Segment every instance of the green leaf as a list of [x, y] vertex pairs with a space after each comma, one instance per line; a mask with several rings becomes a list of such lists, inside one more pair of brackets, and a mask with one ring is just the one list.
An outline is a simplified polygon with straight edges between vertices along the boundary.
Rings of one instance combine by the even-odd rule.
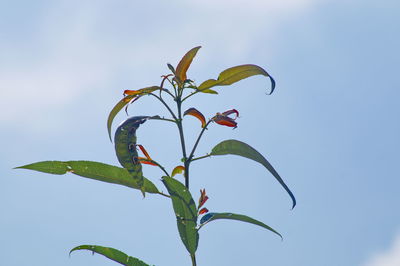
[[177, 219], [177, 223], [178, 229], [181, 239], [189, 253], [192, 255], [194, 255], [197, 249], [199, 238], [198, 230], [196, 229], [197, 223], [197, 209], [194, 201], [188, 189], [180, 182], [173, 178], [164, 176], [162, 180], [168, 191], [171, 197], [172, 202], [174, 211]]
[[225, 140], [214, 147], [209, 155], [225, 155], [229, 154], [242, 156], [260, 163], [270, 172], [289, 194], [293, 202], [292, 209], [296, 206], [296, 200], [293, 194], [277, 172], [269, 162], [256, 150], [247, 144], [243, 142], [236, 140]]
[[130, 102], [135, 98], [139, 96], [145, 95], [161, 89], [163, 89], [158, 86], [150, 86], [152, 87], [147, 87], [137, 90], [128, 90], [124, 91], [129, 95], [126, 96], [117, 103], [111, 111], [108, 117], [107, 122], [107, 128], [110, 140], [112, 143], [111, 129], [112, 123], [115, 117], [119, 112], [122, 109]]
[[200, 91], [203, 93], [214, 94], [218, 94], [218, 92], [214, 90], [210, 89], [208, 89]]
[[236, 214], [232, 213], [209, 213], [202, 217], [200, 224], [201, 222], [201, 227], [209, 222], [219, 219], [225, 219], [241, 221], [257, 225], [262, 227], [276, 234], [282, 238], [282, 235], [275, 230], [269, 226], [257, 220], [245, 215]]
[[[46, 173], [62, 175], [68, 172], [84, 177], [104, 182], [117, 184], [136, 189], [140, 189], [138, 185], [126, 169], [98, 162], [88, 161], [43, 161], [14, 168], [16, 169], [28, 169]], [[144, 178], [144, 186], [145, 192], [152, 193], [154, 194], [159, 192], [156, 186], [148, 179]]]
[[182, 82], [184, 82], [187, 78], [187, 77], [186, 73], [193, 59], [197, 53], [201, 46], [196, 46], [198, 47], [193, 48], [185, 54], [177, 66], [175, 71], [176, 75], [177, 78]]
[[215, 86], [221, 86], [230, 85], [239, 81], [246, 78], [256, 75], [263, 75], [270, 78], [271, 84], [271, 88], [270, 95], [274, 90], [275, 86], [275, 82], [273, 78], [262, 68], [256, 65], [248, 64], [244, 65], [241, 65], [229, 68], [220, 73], [217, 80], [211, 79], [204, 81], [197, 89], [203, 92], [211, 93], [209, 89]]
[[176, 76], [176, 73], [174, 67], [170, 64], [168, 62], [167, 66], [174, 75]]
[[111, 111], [108, 117], [107, 122], [107, 128], [110, 140], [112, 143], [111, 129], [112, 123], [115, 117], [121, 109], [123, 109], [130, 101], [131, 100], [137, 96], [134, 95], [128, 95], [118, 102]]
[[114, 261], [126, 266], [149, 266], [149, 265], [138, 259], [133, 257], [131, 257], [124, 253], [118, 250], [113, 248], [94, 245], [81, 245], [71, 249], [70, 254], [75, 251], [78, 250], [88, 250], [93, 252], [94, 253], [100, 254]]

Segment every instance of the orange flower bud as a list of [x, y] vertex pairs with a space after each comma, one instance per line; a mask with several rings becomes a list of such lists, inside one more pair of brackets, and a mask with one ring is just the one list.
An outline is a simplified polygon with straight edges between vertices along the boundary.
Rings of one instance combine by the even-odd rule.
[[142, 145], [138, 144], [137, 147], [139, 147], [142, 152], [145, 156], [146, 157], [138, 157], [140, 163], [144, 164], [153, 165], [151, 166], [156, 166], [158, 165], [152, 162], [148, 161], [146, 160], [150, 160], [153, 161], [152, 160], [148, 153], [144, 147]]
[[209, 210], [207, 208], [203, 208], [198, 212], [199, 214], [200, 215], [207, 213]]
[[198, 205], [198, 209], [200, 209], [208, 199], [208, 195], [207, 197], [205, 189], [201, 190], [200, 191], [201, 195], [200, 196]]

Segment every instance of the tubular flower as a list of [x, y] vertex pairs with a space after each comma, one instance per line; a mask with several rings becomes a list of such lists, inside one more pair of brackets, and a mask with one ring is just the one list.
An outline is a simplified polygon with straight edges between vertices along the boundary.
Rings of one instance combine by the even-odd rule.
[[[231, 109], [222, 113], [218, 113], [211, 119], [218, 124], [230, 127], [236, 128], [237, 126], [237, 122], [235, 122], [236, 118], [239, 116], [239, 112], [235, 109]], [[233, 118], [232, 118], [228, 116], [232, 114], [233, 114], [237, 115]]]
[[208, 195], [207, 197], [205, 189], [201, 189], [203, 190], [200, 189], [200, 191], [201, 195], [200, 196], [198, 205], [198, 209], [200, 209], [208, 199]]
[[200, 120], [201, 124], [202, 124], [202, 128], [204, 128], [206, 124], [206, 121], [204, 116], [201, 112], [194, 108], [190, 108], [184, 112], [184, 116], [186, 115], [190, 115], [195, 117]]
[[222, 115], [227, 116], [234, 113], [236, 114], [236, 117], [232, 119], [235, 120], [239, 117], [239, 113], [236, 109], [232, 109], [227, 111], [226, 111], [222, 113]]
[[[146, 157], [138, 157], [140, 163], [144, 164], [153, 165], [151, 166], [156, 166], [158, 165], [152, 162], [149, 162], [151, 161], [152, 161], [152, 160], [148, 153], [144, 147], [142, 145], [138, 144], [137, 146], [138, 146], [144, 155]], [[150, 161], [146, 161], [149, 160], [150, 160]]]
[[205, 214], [206, 213], [210, 211], [206, 208], [202, 208], [198, 213], [199, 213], [199, 215]]

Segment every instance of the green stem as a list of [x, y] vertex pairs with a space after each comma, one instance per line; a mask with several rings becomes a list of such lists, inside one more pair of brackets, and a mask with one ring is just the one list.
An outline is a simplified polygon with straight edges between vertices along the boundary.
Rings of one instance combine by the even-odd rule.
[[191, 159], [191, 162], [205, 158], [211, 157], [211, 155], [209, 154], [195, 158]]
[[158, 192], [158, 194], [168, 198], [170, 198], [170, 196], [166, 194], [165, 194], [162, 192]]
[[178, 116], [177, 123], [178, 129], [179, 131], [181, 144], [183, 157], [184, 159], [185, 173], [184, 171], [185, 183], [186, 188], [189, 188], [189, 166], [187, 158], [186, 148], [183, 130], [182, 120], [181, 101], [180, 97], [176, 98], [177, 102]]
[[[168, 91], [170, 90], [165, 90], [167, 89], [163, 90], [162, 91], [163, 91], [170, 95], [174, 100], [175, 96], [170, 92]], [[163, 98], [161, 96], [161, 89], [160, 91], [160, 96], [158, 97]]]
[[191, 257], [192, 262], [192, 266], [197, 266], [195, 254], [192, 254]]
[[212, 121], [211, 119], [210, 119], [203, 128], [200, 133], [198, 137], [190, 154], [188, 158], [189, 163], [190, 163], [194, 155], [194, 153], [198, 145], [203, 134], [204, 133], [208, 126]]
[[154, 164], [160, 168], [166, 175], [166, 176], [170, 177], [170, 176], [163, 166], [162, 166], [157, 162], [153, 160], [142, 158], [141, 157], [140, 161], [144, 161], [153, 163]]
[[188, 98], [199, 92], [200, 91], [196, 91], [194, 92], [193, 92], [188, 95], [182, 99], [182, 103], [183, 102]]
[[165, 117], [152, 117], [149, 119], [156, 120], [168, 121], [171, 122], [176, 123], [176, 120], [164, 118]]
[[166, 103], [163, 99], [153, 93], [148, 94], [151, 95], [157, 98], [167, 109], [170, 113], [172, 117], [176, 120], [178, 120], [176, 116], [169, 106]]

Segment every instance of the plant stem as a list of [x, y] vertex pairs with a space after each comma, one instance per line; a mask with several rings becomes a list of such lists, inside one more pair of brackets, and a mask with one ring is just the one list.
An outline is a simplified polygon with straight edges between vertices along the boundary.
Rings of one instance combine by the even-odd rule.
[[163, 99], [153, 93], [148, 94], [151, 95], [157, 98], [167, 109], [170, 113], [172, 117], [176, 120], [178, 120], [176, 116], [169, 106], [166, 103]]
[[196, 262], [196, 258], [194, 253], [192, 256], [191, 254], [192, 266], [196, 266], [197, 265]]
[[195, 91], [191, 93], [182, 99], [182, 102], [186, 100], [188, 98], [199, 92], [200, 91]]
[[156, 120], [168, 121], [171, 122], [176, 123], [176, 120], [164, 118], [165, 117], [152, 117], [149, 119]]
[[210, 157], [212, 156], [210, 154], [206, 154], [206, 155], [191, 159], [191, 162], [205, 158]]
[[170, 198], [170, 196], [166, 194], [165, 194], [162, 192], [158, 192], [158, 194], [168, 198]]
[[190, 154], [188, 158], [189, 163], [191, 162], [192, 158], [201, 138], [204, 132], [207, 128], [208, 126], [212, 121], [213, 120], [209, 120], [203, 128], [200, 133], [198, 137]]
[[142, 158], [141, 157], [140, 161], [150, 162], [154, 164], [160, 168], [166, 175], [167, 176], [169, 177], [170, 176], [163, 166], [161, 165], [157, 162], [153, 160]]
[[184, 174], [185, 180], [185, 184], [186, 188], [189, 188], [189, 164], [187, 158], [185, 142], [183, 130], [182, 119], [181, 103], [181, 98], [178, 96], [176, 100], [177, 102], [178, 115], [177, 124], [180, 136], [181, 145], [182, 149], [182, 154], [183, 154], [185, 170]]

